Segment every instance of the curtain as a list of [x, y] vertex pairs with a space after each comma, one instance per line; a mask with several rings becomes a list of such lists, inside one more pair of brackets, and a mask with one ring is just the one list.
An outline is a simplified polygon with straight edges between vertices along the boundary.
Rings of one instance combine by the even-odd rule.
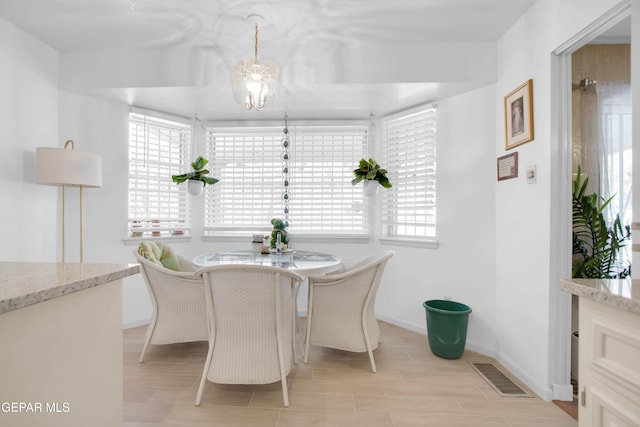
[[596, 192], [600, 192], [600, 181], [601, 177], [600, 168], [600, 160], [604, 155], [602, 150], [600, 124], [600, 120], [597, 119], [598, 115], [598, 102], [595, 87], [591, 86], [590, 87], [577, 89], [574, 95], [578, 97], [578, 102], [573, 103], [575, 109], [578, 116], [577, 122], [578, 126], [573, 129], [574, 142], [573, 146], [574, 166], [575, 170], [579, 164], [581, 168], [583, 176], [588, 177], [589, 181], [587, 192], [589, 194]]
[[600, 155], [600, 193], [604, 199], [613, 198], [607, 209], [608, 217], [611, 221], [618, 213], [623, 224], [630, 225], [632, 220], [631, 209], [632, 179], [632, 151], [631, 128], [631, 91], [629, 83], [598, 82], [596, 88], [598, 128], [600, 133], [599, 137]]
[[[583, 174], [589, 178], [588, 194], [596, 192], [601, 196], [601, 200], [612, 198], [604, 213], [610, 225], [618, 214], [623, 225], [630, 225], [632, 221], [632, 151], [631, 128], [631, 89], [629, 83], [599, 81], [594, 85], [578, 91], [579, 100], [577, 113], [580, 117], [578, 126], [573, 128], [576, 143], [573, 147], [574, 165], [580, 164]], [[623, 264], [631, 261], [631, 245], [627, 245], [619, 252], [619, 259]]]
[[598, 81], [595, 85], [579, 90], [578, 112], [579, 116], [579, 127], [574, 130], [574, 136], [579, 142], [573, 146], [574, 164], [580, 164], [584, 176], [589, 178], [588, 193], [598, 192], [604, 200], [613, 197], [606, 213], [610, 221], [619, 213], [623, 224], [631, 224], [631, 186], [632, 180], [631, 145], [631, 89], [628, 83]]

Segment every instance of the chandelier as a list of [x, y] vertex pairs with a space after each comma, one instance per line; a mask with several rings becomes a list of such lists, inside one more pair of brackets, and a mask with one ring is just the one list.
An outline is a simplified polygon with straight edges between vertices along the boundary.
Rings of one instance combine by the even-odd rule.
[[266, 105], [267, 97], [275, 93], [277, 86], [277, 68], [270, 62], [261, 63], [258, 59], [258, 23], [264, 21], [262, 15], [248, 15], [247, 21], [254, 24], [255, 30], [255, 39], [254, 58], [244, 61], [240, 61], [234, 66], [232, 86], [235, 100], [239, 103], [244, 103], [248, 110], [254, 108], [259, 111]]

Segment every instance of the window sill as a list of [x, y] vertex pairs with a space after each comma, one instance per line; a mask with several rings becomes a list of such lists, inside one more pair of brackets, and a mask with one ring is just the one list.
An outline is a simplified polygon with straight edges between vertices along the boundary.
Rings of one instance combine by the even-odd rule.
[[154, 242], [171, 241], [172, 243], [181, 242], [190, 242], [193, 237], [186, 235], [182, 235], [180, 236], [155, 236], [133, 237], [124, 237], [123, 241], [125, 245], [130, 246], [136, 245], [144, 241], [156, 241]]
[[[365, 243], [370, 241], [371, 239], [369, 235], [357, 234], [351, 234], [347, 235], [343, 234], [325, 234], [321, 235], [301, 234], [292, 234], [292, 242], [307, 243], [329, 243], [333, 242], [346, 243]], [[200, 240], [207, 242], [215, 241], [220, 242], [246, 242], [248, 238], [251, 241], [251, 236], [235, 236], [226, 234], [228, 235], [210, 235], [202, 236]]]
[[438, 249], [439, 243], [436, 239], [430, 240], [403, 239], [401, 238], [380, 238], [379, 240], [381, 244], [387, 245], [409, 247], [413, 247], [429, 249]]

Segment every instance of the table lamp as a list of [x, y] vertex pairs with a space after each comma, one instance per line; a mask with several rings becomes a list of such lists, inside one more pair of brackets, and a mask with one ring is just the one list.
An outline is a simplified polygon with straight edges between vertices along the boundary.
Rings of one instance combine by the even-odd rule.
[[80, 264], [83, 260], [83, 187], [97, 188], [102, 186], [102, 165], [100, 156], [74, 150], [74, 144], [73, 140], [67, 140], [63, 148], [36, 147], [36, 180], [38, 184], [62, 186], [62, 263], [65, 264], [65, 186], [74, 186], [80, 188]]

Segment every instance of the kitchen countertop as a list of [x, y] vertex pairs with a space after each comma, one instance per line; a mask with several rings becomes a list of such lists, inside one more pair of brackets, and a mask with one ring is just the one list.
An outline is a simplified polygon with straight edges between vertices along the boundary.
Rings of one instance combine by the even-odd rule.
[[618, 308], [622, 310], [640, 314], [640, 279], [633, 280], [629, 279], [563, 279], [560, 284], [560, 289], [575, 295]]
[[96, 286], [139, 273], [139, 264], [65, 263], [7, 262], [0, 262], [0, 314], [12, 311]]

